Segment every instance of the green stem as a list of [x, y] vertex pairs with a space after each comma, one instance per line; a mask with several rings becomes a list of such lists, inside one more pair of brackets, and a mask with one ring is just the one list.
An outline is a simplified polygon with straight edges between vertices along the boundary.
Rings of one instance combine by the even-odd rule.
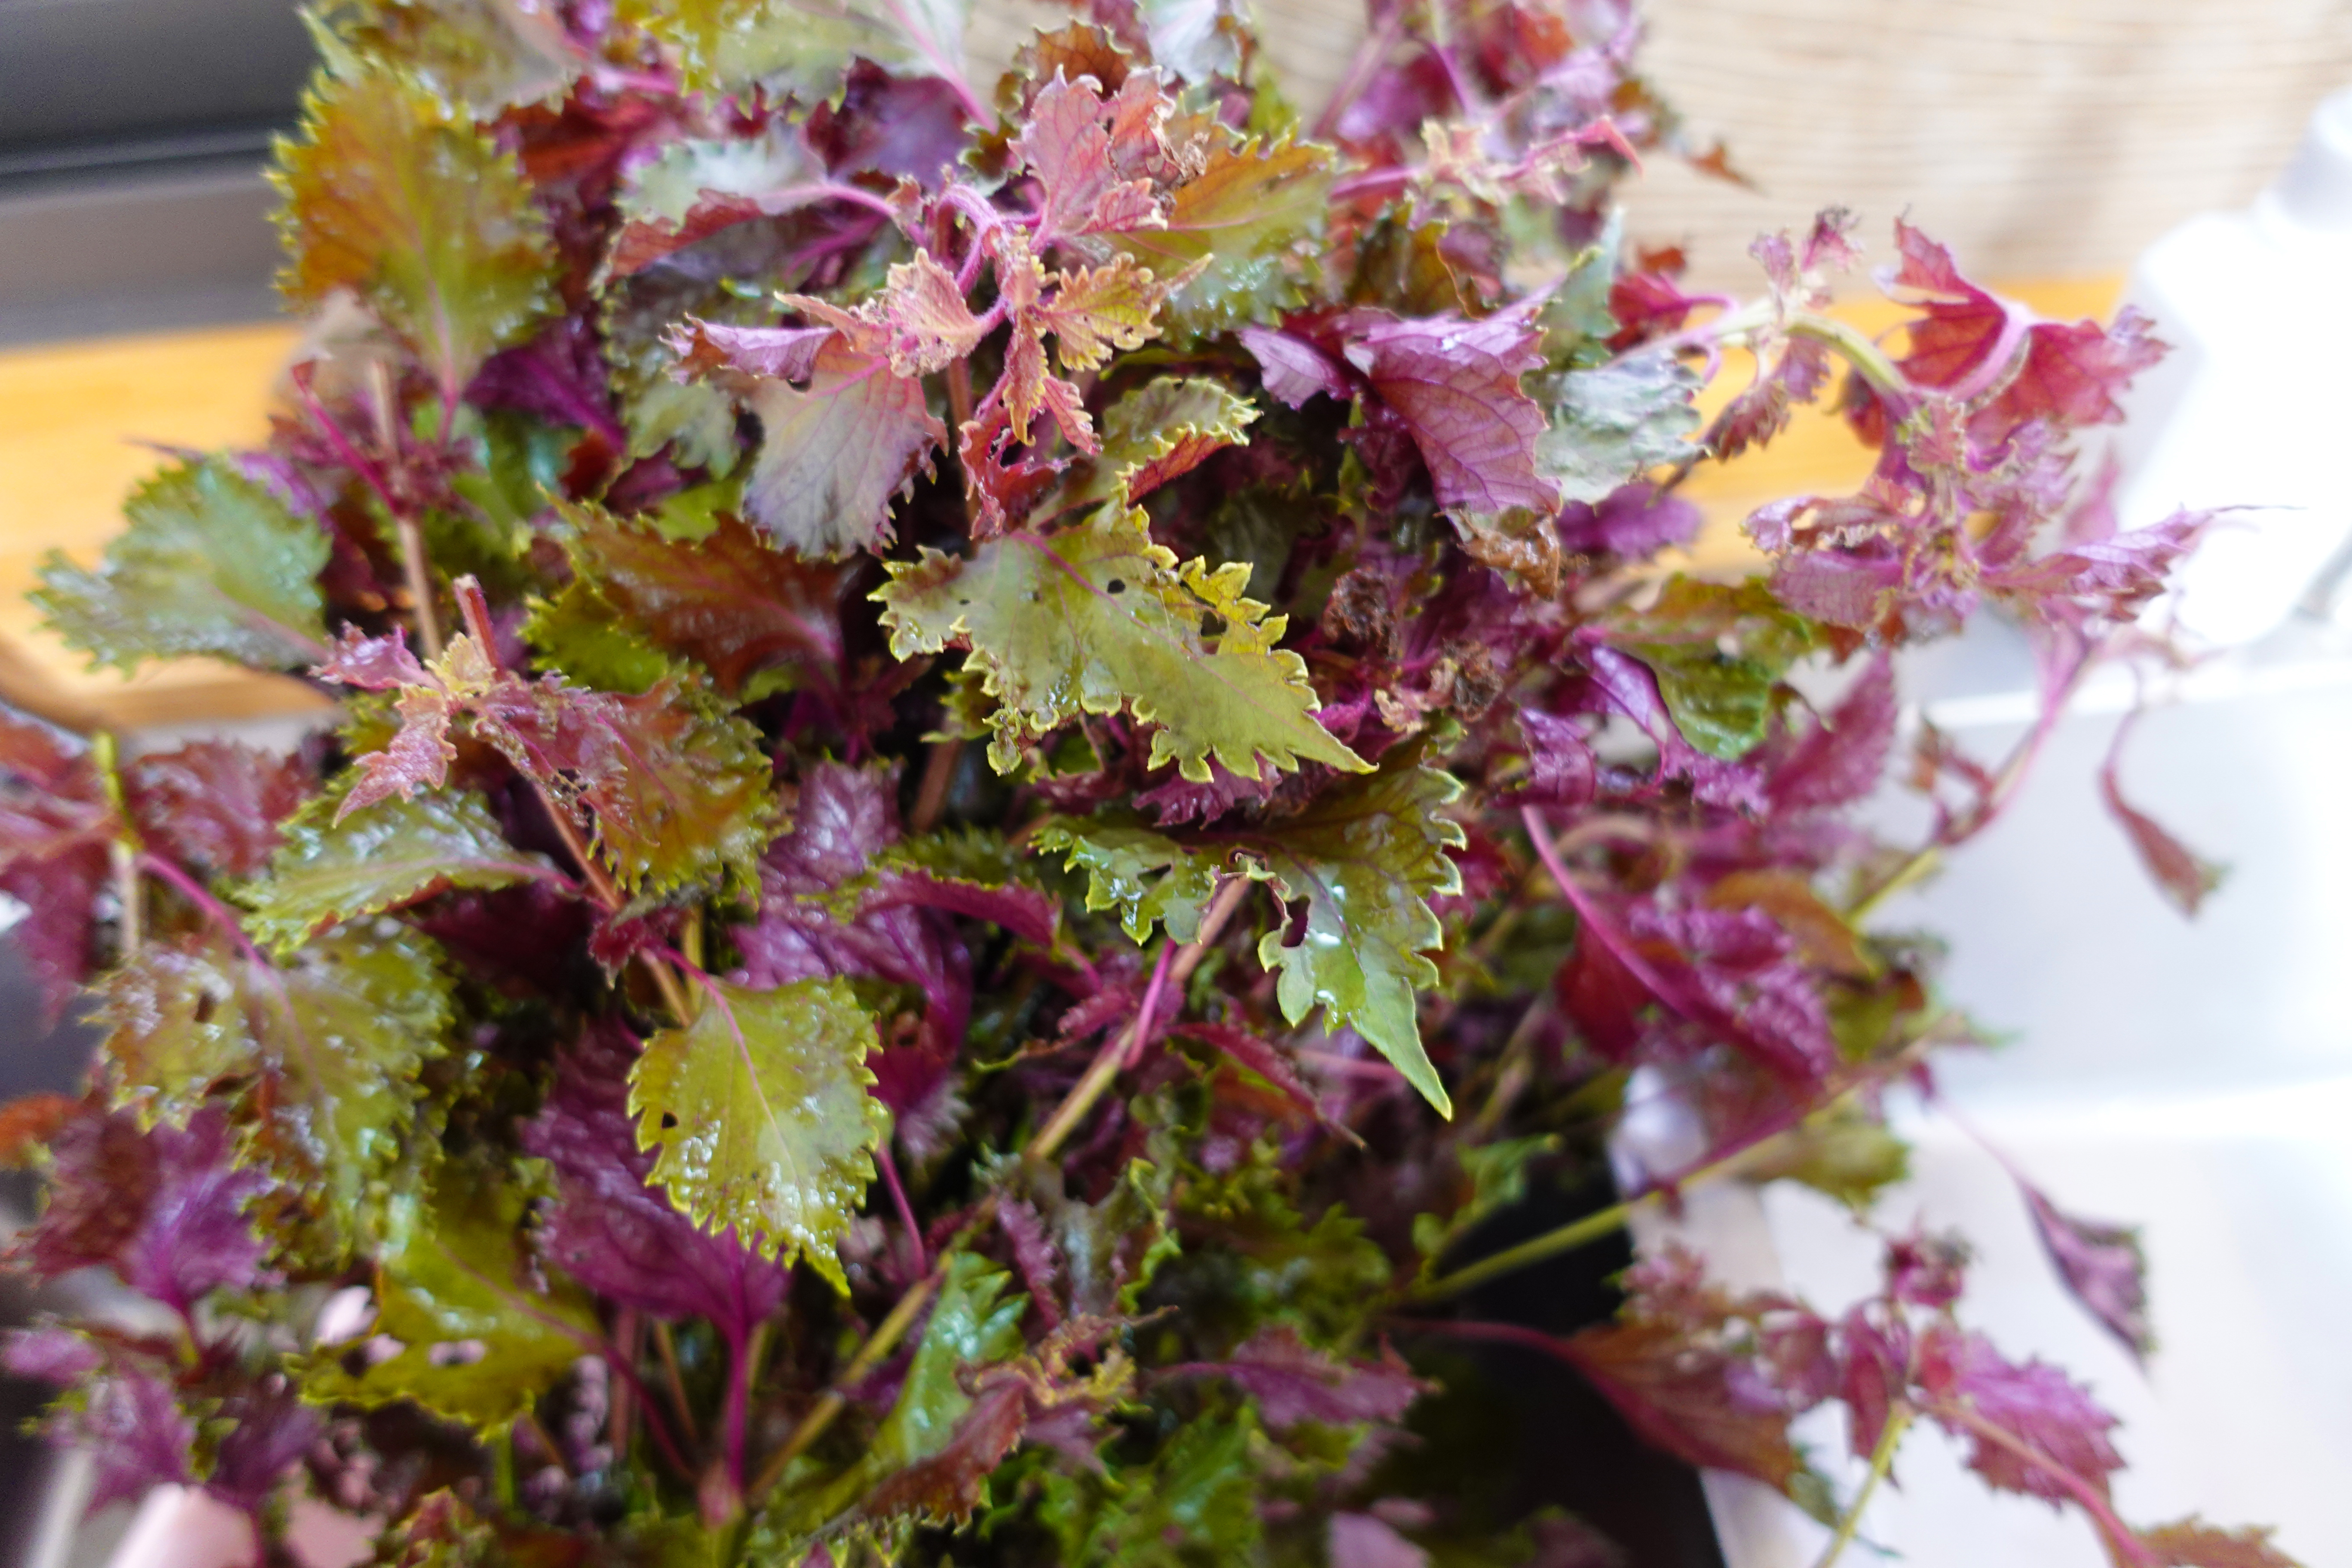
[[[912, 1327], [944, 1279], [955, 1246], [945, 1248], [933, 1270], [901, 1298], [883, 1322], [875, 1329], [835, 1383], [820, 1397], [761, 1469], [745, 1496], [754, 1508], [783, 1477], [790, 1464], [819, 1438], [846, 1405], [841, 1389], [859, 1383], [887, 1357]], [[993, 1218], [993, 1199], [983, 1205], [983, 1213]]]
[[[1046, 1161], [1115, 1080], [1130, 1050], [1146, 1039], [1160, 995], [1172, 987], [1180, 995], [1184, 984], [1247, 893], [1249, 879], [1235, 877], [1218, 891], [1194, 941], [1181, 948], [1164, 943], [1150, 984], [1132, 1025], [1108, 1039], [1093, 1064], [1022, 1152], [1023, 1163]], [[971, 1237], [994, 1222], [1000, 1196], [992, 1191], [983, 1199], [956, 1236], [942, 1247], [929, 1272], [905, 1294], [761, 1469], [745, 1495], [754, 1507], [781, 1480], [791, 1463], [820, 1437], [846, 1405], [842, 1389], [855, 1385], [883, 1362], [909, 1331], [943, 1282], [953, 1258]]]
[[118, 741], [113, 732], [102, 731], [92, 736], [91, 755], [99, 772], [102, 791], [114, 818], [115, 834], [109, 846], [110, 868], [121, 909], [119, 930], [121, 954], [125, 959], [137, 955], [143, 942], [143, 900], [139, 862], [142, 846], [120, 773]]
[[1826, 316], [1806, 311], [1792, 312], [1784, 325], [1792, 336], [1808, 337], [1833, 348], [1882, 393], [1900, 397], [1908, 390], [1905, 378], [1883, 349], [1852, 324]]
[[1779, 1140], [1780, 1133], [1744, 1146], [1664, 1186], [1656, 1187], [1420, 1285], [1407, 1298], [1419, 1302], [1447, 1298], [1532, 1264], [1573, 1250], [1624, 1227], [1637, 1210], [1664, 1199], [1669, 1192], [1680, 1193], [1735, 1173]]
[[1887, 1477], [1902, 1437], [1915, 1415], [1909, 1405], [1896, 1402], [1888, 1412], [1878, 1441], [1873, 1451], [1868, 1472], [1853, 1502], [1841, 1518], [1835, 1535], [1815, 1564], [1815, 1568], [1832, 1568], [1857, 1533], [1865, 1510], [1878, 1486]]

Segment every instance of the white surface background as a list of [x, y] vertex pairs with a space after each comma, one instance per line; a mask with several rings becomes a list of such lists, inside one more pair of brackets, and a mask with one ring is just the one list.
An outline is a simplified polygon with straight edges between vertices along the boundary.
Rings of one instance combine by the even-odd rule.
[[[2145, 1373], [2066, 1297], [2048, 1266], [2012, 1182], [1951, 1118], [1902, 1106], [1900, 1129], [1916, 1141], [1915, 1176], [1881, 1203], [1878, 1224], [1959, 1228], [1979, 1248], [1962, 1315], [2014, 1357], [2041, 1354], [2082, 1378], [2125, 1423], [2116, 1443], [2132, 1468], [2116, 1484], [2119, 1512], [2142, 1526], [2201, 1513], [2215, 1523], [2276, 1525], [2276, 1543], [2311, 1568], [2352, 1562], [2352, 1342], [2343, 1327], [2352, 1291], [2352, 665], [2338, 639], [2307, 624], [2196, 677], [2185, 701], [2147, 713], [2130, 741], [2122, 778], [2127, 796], [2232, 873], [2193, 923], [2160, 900], [2098, 801], [2094, 778], [2116, 721], [2111, 710], [2067, 721], [2011, 812], [1933, 883], [1888, 905], [1877, 929], [1920, 926], [1950, 940], [1946, 995], [2011, 1042], [1993, 1052], [1948, 1058], [1939, 1076], [1951, 1101], [2065, 1210], [2144, 1226], [2159, 1351]], [[2035, 1500], [1990, 1494], [1962, 1466], [1960, 1446], [1921, 1429], [1866, 1516], [1863, 1535], [1914, 1568], [2096, 1568], [2106, 1560], [2089, 1526]], [[1690, 1207], [1690, 1237], [1737, 1282], [1788, 1287], [1832, 1312], [1877, 1289], [1878, 1244], [1829, 1201], [1785, 1183], [1764, 1193], [1701, 1194]], [[1991, 635], [1915, 674], [1948, 696], [1930, 708], [1980, 757], [1997, 758], [2014, 738], [2020, 649]], [[1732, 1568], [1804, 1568], [1827, 1535], [1760, 1487], [1709, 1478]], [[1863, 1467], [1846, 1459], [1842, 1416], [1824, 1410], [1801, 1429], [1849, 1496]], [[1889, 798], [1890, 822], [1916, 809]]]

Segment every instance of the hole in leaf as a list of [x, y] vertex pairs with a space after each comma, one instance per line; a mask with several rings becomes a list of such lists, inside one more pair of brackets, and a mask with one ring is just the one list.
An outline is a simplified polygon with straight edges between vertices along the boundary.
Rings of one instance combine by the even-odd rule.
[[673, 1113], [664, 1112], [661, 1119], [661, 1125], [665, 1130], [673, 1129], [678, 1124], [677, 1117]]
[[1128, 586], [1124, 579], [1113, 577], [1107, 584], [1107, 591], [1113, 595], [1123, 594]]

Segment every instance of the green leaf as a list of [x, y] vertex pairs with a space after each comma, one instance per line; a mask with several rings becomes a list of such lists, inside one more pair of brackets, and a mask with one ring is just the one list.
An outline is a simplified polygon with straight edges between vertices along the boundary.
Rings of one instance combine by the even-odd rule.
[[1527, 392], [1546, 409], [1550, 427], [1537, 442], [1536, 468], [1543, 477], [1559, 481], [1567, 500], [1593, 502], [1658, 465], [1685, 461], [1700, 454], [1688, 438], [1698, 427], [1699, 415], [1692, 401], [1699, 384], [1696, 374], [1666, 353], [1635, 353], [1601, 367], [1529, 376]]
[[1183, 1423], [1152, 1460], [1097, 1477], [1044, 1471], [1040, 1520], [1060, 1538], [1059, 1563], [1114, 1565], [1118, 1568], [1196, 1568], [1201, 1565], [1257, 1563], [1263, 1528], [1257, 1497], [1259, 1480], [1250, 1450], [1257, 1433], [1255, 1416], [1246, 1407], [1228, 1415]]
[[628, 452], [633, 458], [649, 457], [670, 446], [679, 467], [703, 468], [721, 478], [734, 471], [741, 456], [737, 438], [737, 408], [732, 395], [714, 385], [700, 382], [682, 384], [656, 374], [624, 402], [624, 415], [630, 435]]
[[344, 0], [327, 8], [328, 37], [320, 41], [331, 68], [344, 75], [360, 57], [394, 63], [409, 77], [479, 120], [493, 120], [504, 110], [559, 98], [580, 72], [581, 59], [568, 45], [561, 18], [540, 7], [494, 0]]
[[1004, 1296], [1010, 1277], [979, 1256], [960, 1251], [950, 1258], [945, 1277], [892, 1410], [877, 1430], [870, 1452], [894, 1470], [941, 1451], [955, 1425], [972, 1405], [960, 1375], [965, 1369], [1010, 1359], [1025, 1348], [1019, 1327], [1028, 1301], [1024, 1295]]
[[1286, 1017], [1296, 1025], [1319, 1004], [1329, 1026], [1351, 1026], [1444, 1115], [1452, 1116], [1450, 1100], [1419, 1040], [1415, 992], [1436, 983], [1439, 973], [1425, 952], [1442, 945], [1442, 930], [1426, 900], [1460, 891], [1460, 872], [1444, 850], [1464, 846], [1463, 829], [1440, 810], [1462, 794], [1460, 782], [1438, 770], [1406, 766], [1328, 790], [1303, 814], [1281, 823], [1271, 838], [1248, 849], [1283, 899], [1307, 900], [1305, 936], [1286, 947], [1279, 926], [1260, 938], [1260, 962], [1282, 972], [1276, 993]]
[[821, 1534], [831, 1535], [865, 1505], [886, 1480], [945, 1452], [976, 1402], [966, 1387], [974, 1370], [1012, 1360], [1025, 1348], [1021, 1326], [1028, 1298], [1004, 1295], [1010, 1276], [982, 1257], [959, 1250], [944, 1259], [944, 1277], [894, 1402], [863, 1454], [849, 1466], [789, 1489], [768, 1507], [757, 1528], [759, 1542], [782, 1552], [778, 1561], [799, 1562], [798, 1548]]
[[478, 413], [469, 406], [460, 411], [459, 432], [471, 433], [477, 468], [451, 475], [450, 486], [472, 509], [491, 538], [501, 542], [510, 553], [521, 554], [536, 536], [532, 521], [549, 507], [551, 495], [558, 491], [578, 437], [575, 429], [503, 409]]
[[269, 1131], [280, 1173], [320, 1192], [346, 1234], [362, 1234], [376, 1198], [375, 1182], [393, 1166], [417, 1113], [423, 1063], [440, 1052], [451, 1020], [450, 986], [431, 941], [405, 928], [341, 931], [313, 942], [280, 972], [288, 1005], [265, 1012], [263, 1036], [276, 1069], [277, 1091]]
[[856, 1003], [848, 982], [829, 978], [760, 992], [718, 982], [691, 1024], [654, 1035], [631, 1071], [630, 1110], [638, 1117], [638, 1144], [660, 1150], [651, 1177], [697, 1225], [716, 1232], [730, 1226], [765, 1257], [803, 1258], [839, 1289], [847, 1289], [835, 1249], [876, 1173], [871, 1154], [888, 1129], [887, 1112], [865, 1089], [875, 1080], [864, 1059], [877, 1042], [874, 1021]]
[[1076, 461], [1069, 479], [1036, 513], [1044, 519], [1109, 502], [1130, 506], [1154, 489], [1198, 467], [1221, 448], [1247, 444], [1246, 429], [1260, 415], [1254, 405], [1212, 379], [1160, 377], [1125, 395], [1106, 412], [1101, 422], [1099, 455]]
[[958, 0], [624, 0], [622, 17], [644, 27], [675, 49], [688, 89], [728, 94], [758, 85], [779, 94], [790, 90], [810, 103], [834, 95], [853, 56], [961, 80], [966, 6]]
[[741, 481], [722, 479], [685, 489], [665, 499], [656, 509], [640, 519], [668, 540], [683, 542], [700, 542], [716, 531], [723, 516], [740, 513]]
[[1653, 607], [1618, 618], [1611, 626], [1611, 641], [1646, 663], [1656, 675], [1662, 697], [1685, 736], [1701, 751], [1723, 760], [1737, 760], [1765, 739], [1773, 690], [1794, 662], [1816, 646], [1817, 633], [1812, 622], [1783, 607], [1761, 581], [1750, 580], [1733, 584], [1701, 582], [1679, 575], [1668, 581]]
[[1841, 1202], [1859, 1215], [1866, 1215], [1883, 1190], [1908, 1179], [1910, 1147], [1885, 1126], [1850, 1103], [1841, 1103], [1811, 1117], [1775, 1145], [1769, 1159], [1750, 1168], [1748, 1174], [1753, 1181], [1794, 1180]]
[[710, 670], [723, 691], [739, 694], [759, 677], [763, 690], [780, 689], [797, 678], [835, 684], [844, 650], [840, 605], [851, 569], [803, 561], [769, 547], [756, 531], [731, 514], [722, 514], [698, 541], [682, 541], [614, 516], [599, 506], [563, 504], [559, 510], [572, 531], [566, 543], [574, 567], [618, 616], [617, 620], [670, 652], [690, 657]]
[[1160, 1149], [1161, 1160], [1129, 1159], [1108, 1192], [1092, 1205], [1045, 1193], [1043, 1208], [1067, 1271], [1072, 1303], [1076, 1310], [1108, 1316], [1133, 1314], [1163, 1264], [1182, 1255], [1182, 1245], [1169, 1214], [1177, 1189], [1177, 1159], [1171, 1150]]
[[285, 954], [327, 926], [401, 907], [449, 888], [486, 889], [559, 877], [546, 858], [511, 847], [481, 800], [470, 792], [424, 792], [413, 799], [389, 798], [334, 821], [339, 796], [332, 794], [311, 800], [281, 826], [281, 843], [266, 875], [240, 890], [240, 900], [254, 911], [247, 924], [256, 939]]
[[885, 363], [851, 350], [837, 338], [819, 353], [806, 390], [782, 380], [758, 380], [748, 401], [761, 423], [762, 445], [745, 488], [745, 510], [782, 547], [815, 559], [835, 559], [886, 543], [892, 535], [892, 500], [910, 489], [919, 471], [929, 471], [932, 449], [947, 441], [947, 428], [929, 410], [920, 379], [895, 374]]
[[551, 668], [576, 682], [604, 691], [636, 694], [667, 679], [685, 674], [686, 666], [658, 647], [614, 611], [591, 582], [577, 578], [550, 599], [535, 599], [522, 628], [524, 638], [541, 657], [541, 668]]
[[1049, 821], [1034, 833], [1031, 840], [1041, 853], [1063, 853], [1066, 868], [1087, 872], [1086, 908], [1096, 912], [1116, 909], [1131, 940], [1143, 943], [1154, 923], [1165, 923], [1170, 940], [1182, 944], [1196, 940], [1208, 904], [1213, 896], [1223, 857], [1213, 851], [1195, 854], [1167, 835], [1139, 825], [1097, 819], [1084, 822]]
[[184, 1121], [216, 1085], [250, 1080], [268, 1091], [257, 1099], [264, 1119], [249, 1132], [250, 1152], [272, 1166], [283, 1180], [319, 1196], [327, 1215], [345, 1237], [364, 1234], [377, 1202], [376, 1184], [395, 1161], [415, 1119], [422, 1064], [439, 1051], [451, 1017], [448, 984], [427, 938], [395, 926], [343, 929], [305, 945], [281, 968], [251, 962], [215, 940], [149, 946], [108, 980], [96, 1019], [110, 1031], [102, 1047], [115, 1070], [114, 1100], [133, 1109], [143, 1122]]
[[1612, 355], [1607, 343], [1620, 329], [1609, 302], [1622, 247], [1623, 211], [1613, 209], [1600, 239], [1573, 257], [1560, 282], [1551, 291], [1537, 317], [1544, 331], [1542, 351], [1547, 363], [1566, 369], [1585, 369], [1605, 363]]
[[1271, 1318], [1296, 1321], [1318, 1344], [1342, 1344], [1360, 1339], [1394, 1280], [1394, 1266], [1359, 1217], [1341, 1204], [1332, 1204], [1309, 1225], [1295, 1205], [1286, 1176], [1263, 1165], [1250, 1164], [1223, 1177], [1202, 1173], [1186, 1183], [1180, 1195], [1182, 1228], [1196, 1241], [1185, 1257], [1179, 1286], [1195, 1331], [1210, 1342], [1240, 1343]]
[[[1236, 563], [1212, 572], [1198, 559], [1182, 563], [1150, 539], [1143, 513], [1107, 509], [1085, 525], [1047, 536], [1020, 531], [987, 541], [961, 562], [927, 548], [916, 563], [888, 563], [893, 581], [877, 593], [897, 658], [965, 645], [984, 672], [984, 689], [999, 700], [990, 759], [1000, 773], [1016, 766], [1023, 742], [1085, 713], [1129, 712], [1155, 725], [1150, 766], [1175, 762], [1185, 777], [1205, 782], [1212, 756], [1240, 777], [1261, 777], [1261, 761], [1289, 771], [1303, 758], [1357, 772], [1368, 766], [1315, 721], [1317, 696], [1298, 656], [1277, 647], [1287, 620], [1241, 596], [1250, 569]], [[1202, 634], [1205, 616], [1222, 624], [1213, 644]]]
[[488, 354], [517, 341], [555, 307], [553, 251], [530, 185], [517, 162], [425, 87], [379, 68], [341, 79], [327, 79], [308, 96], [300, 141], [279, 139], [273, 182], [285, 200], [277, 216], [290, 257], [278, 285], [291, 305], [315, 309], [340, 289], [354, 291], [416, 347], [451, 403]]
[[1557, 1134], [1545, 1133], [1458, 1147], [1454, 1156], [1470, 1187], [1465, 1195], [1456, 1187], [1446, 1194], [1464, 1200], [1449, 1213], [1422, 1212], [1413, 1216], [1412, 1236], [1415, 1249], [1423, 1255], [1423, 1277], [1431, 1277], [1445, 1250], [1457, 1239], [1494, 1213], [1521, 1202], [1526, 1195], [1529, 1163], [1558, 1152], [1562, 1142]]
[[562, 1378], [602, 1337], [592, 1304], [577, 1288], [559, 1282], [542, 1288], [519, 1244], [527, 1233], [525, 1194], [485, 1173], [450, 1164], [437, 1175], [429, 1193], [406, 1192], [393, 1200], [376, 1283], [377, 1315], [372, 1332], [401, 1342], [399, 1353], [352, 1373], [332, 1354], [320, 1353], [303, 1380], [306, 1396], [322, 1403], [351, 1403], [372, 1408], [405, 1400], [488, 1436], [498, 1435]]
[[895, 1401], [861, 1460], [792, 1512], [820, 1524], [853, 1509], [877, 1480], [944, 1451], [957, 1426], [974, 1404], [964, 1385], [969, 1370], [1012, 1359], [1025, 1348], [1020, 1326], [1028, 1303], [1025, 1295], [1004, 1296], [1010, 1276], [982, 1257], [960, 1250], [946, 1259], [946, 1273]]
[[261, 1069], [262, 1051], [245, 1004], [246, 966], [234, 952], [218, 940], [188, 939], [175, 943], [150, 943], [98, 984], [90, 1021], [106, 1032], [100, 1049], [111, 1068], [113, 1103], [134, 1110], [143, 1127], [164, 1121], [182, 1124], [197, 1110], [214, 1083]]
[[595, 813], [597, 844], [608, 857], [623, 886], [633, 893], [658, 894], [730, 878], [748, 884], [756, 879], [756, 862], [774, 834], [777, 814], [772, 764], [755, 726], [712, 710], [689, 686], [673, 680], [658, 683], [639, 698], [615, 697], [596, 721], [610, 735], [612, 764], [582, 780], [581, 797]]
[[142, 484], [126, 503], [127, 531], [109, 545], [102, 567], [87, 573], [53, 551], [41, 564], [42, 587], [31, 595], [66, 644], [129, 672], [145, 659], [209, 655], [267, 669], [303, 666], [324, 656], [327, 635], [317, 578], [331, 552], [324, 531], [296, 515], [267, 488], [242, 474], [226, 458], [213, 458], [169, 468]]
[[1265, 968], [1281, 970], [1276, 996], [1292, 1024], [1320, 1005], [1330, 1026], [1353, 1026], [1445, 1115], [1451, 1103], [1418, 1039], [1415, 993], [1439, 978], [1426, 952], [1441, 945], [1442, 930], [1426, 900], [1460, 890], [1459, 871], [1445, 852], [1465, 843], [1461, 827], [1440, 811], [1461, 794], [1460, 783], [1441, 771], [1409, 765], [1329, 788], [1301, 815], [1249, 832], [1175, 836], [1118, 821], [1048, 824], [1034, 838], [1040, 849], [1064, 851], [1069, 865], [1087, 870], [1089, 909], [1118, 908], [1130, 935], [1140, 942], [1155, 920], [1165, 920], [1171, 941], [1192, 941], [1220, 869], [1268, 882], [1283, 900], [1307, 901], [1305, 935], [1296, 945], [1285, 946], [1283, 926], [1264, 934], [1257, 952]]
[[1331, 179], [1331, 151], [1318, 144], [1288, 140], [1239, 142], [1216, 132], [1202, 171], [1173, 190], [1165, 226], [1138, 229], [1114, 237], [1113, 244], [1162, 278], [1174, 278], [1197, 264], [1206, 263], [1162, 310], [1162, 320], [1173, 332], [1209, 333], [1253, 321], [1267, 321], [1305, 300], [1300, 279], [1310, 272], [1319, 249]]
[[759, 216], [772, 216], [823, 199], [826, 175], [822, 163], [811, 151], [800, 127], [780, 117], [759, 135], [680, 139], [663, 147], [658, 156], [626, 175], [615, 203], [625, 226], [608, 256], [607, 264], [614, 274], [630, 274], [728, 226]]

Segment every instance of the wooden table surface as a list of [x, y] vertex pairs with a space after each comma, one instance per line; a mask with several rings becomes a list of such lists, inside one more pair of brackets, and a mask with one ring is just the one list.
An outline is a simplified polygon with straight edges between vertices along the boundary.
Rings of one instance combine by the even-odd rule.
[[[134, 679], [91, 669], [41, 626], [37, 611], [25, 599], [42, 555], [58, 547], [80, 563], [93, 563], [120, 525], [120, 502], [136, 481], [167, 459], [160, 448], [253, 444], [265, 437], [278, 370], [298, 339], [292, 325], [270, 323], [165, 335], [100, 340], [0, 353], [0, 697], [80, 727], [127, 730], [289, 713], [322, 706], [322, 700], [299, 683], [201, 659], [145, 667]], [[1810, 408], [1769, 447], [1695, 473], [1685, 492], [1702, 507], [1707, 524], [1688, 555], [1671, 563], [1712, 574], [1737, 574], [1755, 561], [1738, 526], [1753, 507], [1787, 495], [1852, 489], [1868, 470], [1872, 457], [1827, 413]], [[2053, 318], [2103, 317], [2116, 303], [2120, 279], [2012, 283], [2004, 290]], [[1894, 325], [1900, 312], [1875, 298], [1841, 305], [1840, 312], [1874, 333]], [[1712, 409], [1745, 384], [1745, 366], [1733, 363], [1701, 400]]]

